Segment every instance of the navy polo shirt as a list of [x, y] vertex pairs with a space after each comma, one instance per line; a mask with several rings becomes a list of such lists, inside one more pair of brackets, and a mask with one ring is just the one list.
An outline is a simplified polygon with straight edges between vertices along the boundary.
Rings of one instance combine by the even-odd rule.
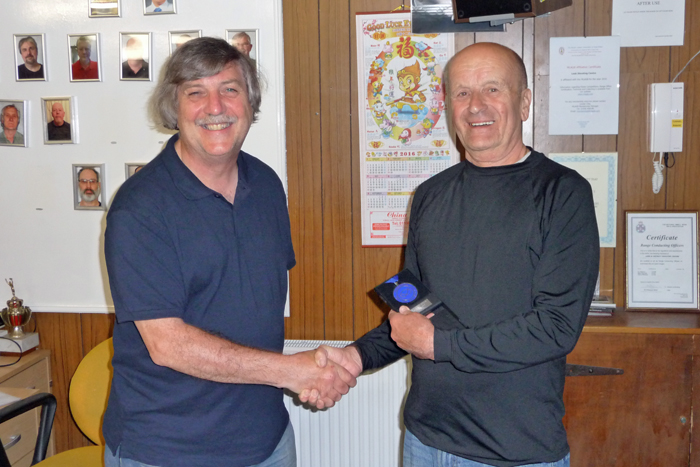
[[258, 463], [269, 457], [283, 434], [289, 419], [280, 390], [271, 386], [228, 384], [202, 380], [153, 363], [133, 321], [177, 317], [192, 325], [247, 346], [282, 352], [284, 340], [284, 310], [287, 288], [287, 271], [295, 264], [284, 188], [275, 172], [261, 161], [241, 151], [238, 157], [239, 179], [233, 206], [221, 195], [206, 187], [181, 161], [173, 147], [179, 135], [172, 136], [163, 152], [121, 186], [108, 212], [105, 239], [105, 256], [117, 321], [114, 330], [114, 376], [103, 431], [108, 445], [113, 451], [121, 444], [121, 455], [147, 464], [181, 467], [245, 466]]

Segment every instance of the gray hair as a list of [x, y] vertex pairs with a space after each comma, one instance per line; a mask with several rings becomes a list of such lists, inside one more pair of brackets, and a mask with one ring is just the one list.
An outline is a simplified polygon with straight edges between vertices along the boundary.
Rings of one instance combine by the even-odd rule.
[[151, 113], [156, 122], [169, 129], [177, 129], [177, 124], [179, 100], [178, 88], [184, 83], [216, 75], [230, 64], [235, 64], [244, 77], [249, 102], [253, 110], [253, 122], [257, 121], [261, 103], [261, 84], [254, 63], [225, 40], [211, 37], [203, 37], [190, 40], [175, 50], [170, 58], [166, 63], [159, 83], [156, 87], [150, 99]]
[[247, 38], [250, 42], [250, 35], [248, 34], [244, 31], [240, 31], [231, 37], [231, 40], [235, 40], [239, 38]]
[[34, 45], [35, 48], [38, 48], [36, 41], [30, 36], [27, 36], [19, 41], [18, 45], [18, 49], [21, 54], [21, 48], [24, 43], [28, 41], [31, 41]]
[[94, 166], [84, 166], [79, 169], [77, 175], [78, 175], [78, 179], [80, 179], [80, 174], [85, 170], [92, 170], [96, 175], [96, 180], [99, 184], [100, 180], [100, 175], [99, 173]]
[[14, 108], [16, 111], [19, 119], [21, 114], [17, 108], [14, 104], [9, 104], [2, 108], [0, 112], [0, 125], [4, 130], [4, 123], [5, 113], [8, 108]]

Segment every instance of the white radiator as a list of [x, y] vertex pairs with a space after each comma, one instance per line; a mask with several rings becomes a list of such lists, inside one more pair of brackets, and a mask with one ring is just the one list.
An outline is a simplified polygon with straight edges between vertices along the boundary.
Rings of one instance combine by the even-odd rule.
[[[289, 412], [295, 435], [298, 467], [399, 467], [401, 463], [401, 449], [404, 430], [402, 414], [404, 402], [410, 380], [410, 358], [406, 357], [386, 367], [361, 375], [357, 381], [357, 385], [332, 408], [323, 410], [311, 409], [301, 404], [293, 394], [285, 391], [284, 401]], [[342, 348], [351, 342], [343, 341], [285, 340], [284, 354], [290, 354], [315, 348], [323, 344]]]

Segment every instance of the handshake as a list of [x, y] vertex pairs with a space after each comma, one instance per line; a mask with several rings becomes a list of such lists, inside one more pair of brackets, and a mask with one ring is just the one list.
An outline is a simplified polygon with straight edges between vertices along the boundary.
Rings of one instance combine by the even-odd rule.
[[[344, 348], [338, 348], [322, 345], [317, 349], [293, 355], [298, 361], [299, 366], [292, 366], [289, 371], [296, 371], [294, 380], [285, 387], [299, 394], [299, 400], [321, 409], [331, 407], [356, 384], [356, 379], [363, 370], [362, 358], [356, 346], [351, 345]], [[434, 359], [434, 328], [430, 320], [434, 313], [424, 316], [419, 313], [413, 313], [407, 306], [401, 306], [398, 312], [391, 310], [388, 317], [391, 328], [391, 338], [398, 347], [420, 359]]]
[[290, 356], [298, 361], [290, 366], [290, 370], [295, 372], [291, 384], [285, 386], [299, 395], [300, 400], [319, 409], [331, 407], [356, 384], [356, 379], [362, 371], [362, 362], [358, 350], [353, 346], [338, 348], [323, 345], [316, 349], [295, 354]]

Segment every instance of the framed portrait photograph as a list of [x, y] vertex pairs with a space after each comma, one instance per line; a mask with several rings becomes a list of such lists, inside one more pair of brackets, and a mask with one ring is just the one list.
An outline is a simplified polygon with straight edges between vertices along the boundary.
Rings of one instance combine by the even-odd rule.
[[120, 0], [88, 0], [88, 17], [121, 17], [120, 4]]
[[103, 195], [105, 172], [105, 164], [72, 164], [73, 176], [74, 210], [98, 210], [105, 211], [106, 207], [103, 201]]
[[99, 35], [95, 33], [87, 34], [68, 34], [68, 41], [70, 80], [72, 82], [101, 81], [101, 73], [99, 55]]
[[698, 248], [698, 211], [627, 211], [626, 216], [626, 305], [628, 309], [664, 311], [700, 311], [699, 303]]
[[148, 162], [133, 162], [131, 163], [125, 163], [125, 179], [128, 179], [144, 167], [147, 163]]
[[45, 63], [45, 38], [43, 33], [35, 33], [33, 34], [14, 34], [16, 78], [17, 81], [47, 81], [47, 73]]
[[126, 81], [151, 81], [151, 73], [149, 63], [151, 55], [151, 33], [135, 33], [120, 33], [120, 59], [121, 63], [120, 72], [120, 79]]
[[72, 144], [76, 142], [76, 110], [73, 97], [52, 97], [42, 98], [42, 110], [44, 130], [44, 144]]
[[225, 34], [226, 40], [232, 45], [249, 58], [257, 65], [257, 60], [259, 59], [258, 48], [258, 29], [252, 29], [244, 30], [242, 29], [226, 29]]
[[187, 31], [169, 31], [169, 43], [170, 55], [180, 46], [191, 39], [203, 37], [201, 30], [189, 30]]
[[6, 100], [0, 99], [0, 145], [5, 146], [24, 147], [28, 147], [27, 128], [26, 122], [27, 118], [27, 101], [17, 100]]
[[144, 15], [151, 15], [172, 14], [176, 14], [176, 0], [143, 0]]

